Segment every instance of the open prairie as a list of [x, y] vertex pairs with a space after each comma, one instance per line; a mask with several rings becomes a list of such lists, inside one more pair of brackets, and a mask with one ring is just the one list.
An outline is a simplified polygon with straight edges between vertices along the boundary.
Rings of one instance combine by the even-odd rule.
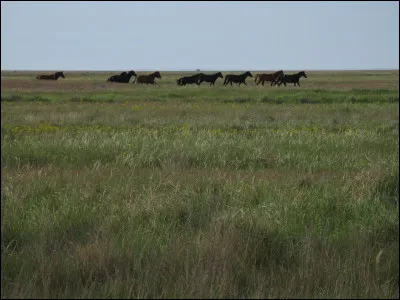
[[[66, 79], [36, 81], [35, 76], [52, 72], [1, 71], [1, 200], [2, 298], [379, 298], [390, 298], [398, 294], [399, 286], [399, 71], [306, 71], [308, 77], [300, 79], [300, 87], [286, 86], [255, 85], [254, 78], [246, 78], [247, 86], [222, 86], [226, 74], [244, 73], [224, 71], [213, 87], [208, 84], [177, 86], [176, 79], [199, 72], [163, 72], [155, 85], [123, 84], [106, 82], [107, 78], [120, 72], [64, 72]], [[138, 75], [150, 73], [135, 70]], [[291, 74], [301, 70], [283, 71]], [[262, 71], [250, 71], [254, 76]]]

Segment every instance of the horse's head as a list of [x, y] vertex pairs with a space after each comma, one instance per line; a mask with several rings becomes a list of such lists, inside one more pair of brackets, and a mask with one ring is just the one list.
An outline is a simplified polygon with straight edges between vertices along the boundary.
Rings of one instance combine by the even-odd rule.
[[162, 78], [160, 73], [157, 71], [153, 73], [153, 76], [156, 78]]
[[128, 72], [127, 75], [133, 76], [137, 77], [137, 74], [132, 70]]
[[274, 74], [277, 75], [284, 75], [283, 70], [279, 70], [281, 71], [278, 71]]
[[247, 76], [252, 77], [254, 76], [249, 72], [251, 71], [247, 71], [246, 74]]
[[64, 74], [62, 73], [64, 72], [56, 72], [55, 75], [57, 78], [60, 77], [65, 78]]
[[223, 78], [223, 76], [221, 72], [218, 72], [217, 75], [219, 78]]
[[307, 78], [307, 76], [305, 72], [304, 71], [300, 71], [302, 72], [299, 72], [299, 75], [304, 77]]

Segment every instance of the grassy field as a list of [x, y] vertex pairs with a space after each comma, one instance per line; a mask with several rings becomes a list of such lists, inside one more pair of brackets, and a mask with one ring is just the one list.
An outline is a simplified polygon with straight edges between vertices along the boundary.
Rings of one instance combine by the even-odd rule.
[[399, 75], [398, 71], [311, 71], [300, 81], [301, 87], [256, 86], [252, 77], [247, 79], [248, 86], [224, 87], [220, 78], [212, 88], [207, 85], [178, 87], [175, 82], [184, 72], [162, 72], [157, 86], [106, 83], [106, 79], [115, 72], [65, 72], [66, 78], [55, 81], [38, 81], [33, 78], [41, 72], [2, 72], [1, 89], [1, 145], [2, 173], [1, 196], [2, 298], [284, 298], [390, 298], [398, 294], [399, 286]]

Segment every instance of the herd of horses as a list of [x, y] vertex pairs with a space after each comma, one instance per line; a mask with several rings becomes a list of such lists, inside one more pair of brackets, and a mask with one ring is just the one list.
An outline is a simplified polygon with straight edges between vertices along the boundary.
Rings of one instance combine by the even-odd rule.
[[[282, 70], [272, 73], [266, 73], [256, 74], [255, 79], [256, 86], [260, 84], [264, 85], [265, 82], [271, 82], [271, 86], [275, 85], [279, 86], [283, 83], [285, 87], [287, 83], [293, 83], [295, 87], [296, 85], [300, 86], [299, 81], [301, 77], [307, 78], [306, 72], [302, 71], [295, 74], [286, 75]], [[132, 77], [134, 77], [132, 83], [143, 84], [150, 84], [155, 85], [156, 83], [155, 78], [162, 79], [160, 72], [157, 71], [147, 75], [138, 75], [132, 70], [130, 71], [110, 76], [107, 80], [107, 82], [123, 83], [129, 83]], [[200, 73], [190, 76], [181, 77], [176, 81], [178, 86], [185, 86], [188, 84], [195, 84], [199, 85], [203, 82], [210, 83], [210, 86], [214, 86], [217, 79], [219, 78], [223, 79], [224, 77], [220, 71], [214, 74], [208, 74]], [[247, 86], [246, 81], [245, 83], [247, 77], [253, 77], [250, 71], [244, 73], [239, 75], [233, 74], [226, 74], [223, 84], [224, 86], [231, 85], [232, 87], [234, 82], [239, 85], [243, 84]], [[37, 75], [35, 79], [56, 80], [61, 77], [65, 78], [64, 72], [55, 72], [57, 73], [46, 75]]]
[[133, 75], [135, 78], [132, 83], [135, 83], [135, 81], [139, 84], [156, 84], [155, 79], [156, 78], [162, 78], [160, 73], [157, 71], [152, 73], [148, 75], [143, 75], [137, 76], [137, 74], [133, 71], [129, 71], [128, 73], [124, 72], [118, 75], [114, 75], [110, 76], [107, 80], [107, 82], [128, 83]]

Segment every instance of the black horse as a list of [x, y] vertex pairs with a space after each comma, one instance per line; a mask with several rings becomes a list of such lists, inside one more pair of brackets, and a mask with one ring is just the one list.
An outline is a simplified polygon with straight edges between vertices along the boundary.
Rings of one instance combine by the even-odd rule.
[[296, 86], [296, 82], [298, 86], [300, 86], [299, 81], [300, 78], [302, 77], [307, 78], [307, 76], [305, 72], [303, 71], [300, 72], [295, 74], [289, 75], [285, 75], [280, 77], [279, 80], [278, 86], [279, 86], [283, 83], [286, 87], [286, 83], [294, 83], [294, 86]]
[[197, 83], [195, 84], [199, 85], [198, 81], [201, 76], [205, 75], [204, 73], [200, 73], [198, 74], [194, 74], [196, 75], [182, 77], [177, 80], [177, 85], [180, 86], [185, 86], [187, 84], [192, 84]]
[[53, 80], [57, 80], [60, 77], [65, 78], [64, 74], [62, 73], [64, 72], [57, 72], [53, 74], [40, 75], [36, 76], [36, 79]]
[[238, 83], [239, 85], [243, 83], [244, 84], [247, 86], [247, 85], [245, 82], [247, 76], [252, 77], [253, 77], [251, 73], [248, 71], [242, 74], [238, 75], [236, 75], [230, 74], [225, 76], [225, 80], [223, 84], [225, 86], [230, 83], [232, 87], [232, 83]]
[[211, 75], [208, 75], [204, 74], [199, 77], [197, 84], [199, 85], [203, 82], [209, 82], [211, 87], [211, 85], [215, 85], [216, 80], [219, 78], [223, 78], [223, 76], [221, 72], [216, 73]]
[[129, 83], [130, 80], [132, 76], [138, 77], [137, 76], [137, 75], [133, 70], [128, 72], [123, 72], [119, 75], [114, 75], [110, 76], [107, 80], [107, 82], [127, 83]]

